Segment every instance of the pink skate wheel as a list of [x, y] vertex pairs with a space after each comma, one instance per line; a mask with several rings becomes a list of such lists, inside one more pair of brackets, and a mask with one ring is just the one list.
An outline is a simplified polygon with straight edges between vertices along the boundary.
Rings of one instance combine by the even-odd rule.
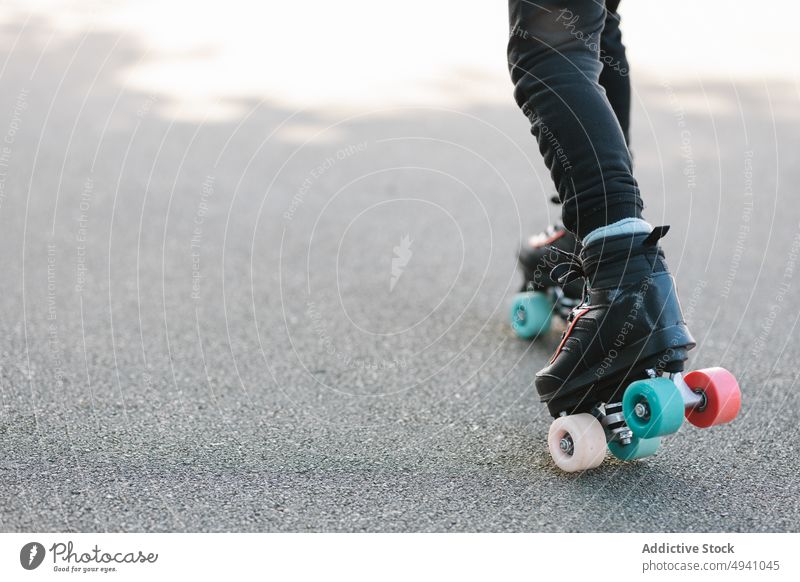
[[578, 414], [556, 418], [549, 429], [548, 438], [548, 447], [555, 464], [561, 469], [567, 472], [582, 471], [600, 466], [605, 456], [606, 444], [605, 432], [601, 424], [593, 415], [586, 413]]
[[737, 416], [741, 405], [741, 393], [738, 383], [733, 375], [728, 371], [719, 367], [713, 367], [690, 372], [683, 379], [692, 391], [703, 393], [706, 403], [703, 407], [686, 409], [686, 417], [689, 422], [698, 427], [704, 428], [729, 422]]

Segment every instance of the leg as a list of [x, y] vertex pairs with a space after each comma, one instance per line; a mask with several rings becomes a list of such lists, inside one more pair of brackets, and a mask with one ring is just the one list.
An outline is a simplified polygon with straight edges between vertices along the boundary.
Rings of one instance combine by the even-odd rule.
[[629, 67], [620, 29], [620, 18], [617, 10], [620, 0], [606, 0], [606, 8], [605, 25], [602, 33], [600, 47], [600, 59], [603, 67], [599, 80], [600, 85], [606, 90], [607, 97], [619, 123], [625, 137], [626, 143], [630, 144], [629, 129], [631, 98]]
[[555, 0], [545, 0], [535, 3], [524, 0], [510, 0], [510, 36], [508, 48], [509, 67], [515, 87], [515, 99], [528, 118], [563, 205], [564, 225], [580, 238], [595, 229], [631, 217], [640, 218], [642, 205], [623, 131], [605, 92], [599, 82], [602, 66], [600, 60], [600, 39], [606, 19], [605, 5], [594, 0], [574, 0], [568, 9]]
[[[656, 374], [681, 372], [694, 341], [685, 324], [671, 277], [658, 242], [669, 227], [653, 228], [641, 219], [642, 203], [633, 174], [623, 126], [627, 126], [628, 87], [615, 85], [613, 55], [624, 58], [614, 9], [609, 13], [603, 0], [571, 0], [566, 8], [556, 0], [510, 0], [509, 64], [517, 102], [527, 116], [562, 201], [564, 223], [581, 241], [579, 256], [570, 258], [569, 267], [554, 272], [562, 285], [579, 276], [585, 281], [586, 301], [570, 311], [567, 330], [548, 365], [536, 375], [535, 386], [553, 417], [566, 413], [588, 412], [601, 401], [618, 406], [623, 388], [632, 381]], [[606, 81], [617, 107], [616, 113], [600, 80], [605, 65], [607, 69]], [[601, 52], [603, 30], [610, 21], [606, 41], [610, 53]]]

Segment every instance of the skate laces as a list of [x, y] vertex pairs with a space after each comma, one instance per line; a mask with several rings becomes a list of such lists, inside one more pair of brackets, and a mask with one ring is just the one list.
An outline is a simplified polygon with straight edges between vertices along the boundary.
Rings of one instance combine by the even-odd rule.
[[552, 279], [557, 281], [562, 287], [579, 278], [585, 278], [586, 274], [581, 257], [574, 253], [550, 245], [548, 249], [565, 258], [567, 260], [555, 264], [552, 269], [550, 275]]
[[[622, 264], [623, 268], [634, 254], [633, 238], [631, 237], [631, 244], [621, 245], [617, 249], [603, 241], [602, 252], [594, 253], [584, 251], [579, 255], [550, 245], [548, 249], [553, 251], [565, 260], [554, 265], [551, 271], [551, 278], [563, 286], [581, 277], [587, 282], [594, 278], [601, 263], [607, 265]], [[640, 244], [645, 248], [643, 254], [652, 259], [651, 265], [655, 268], [655, 261], [659, 258], [663, 259], [663, 253], [656, 243], [669, 232], [670, 225], [655, 227]], [[625, 240], [624, 236], [619, 240]]]

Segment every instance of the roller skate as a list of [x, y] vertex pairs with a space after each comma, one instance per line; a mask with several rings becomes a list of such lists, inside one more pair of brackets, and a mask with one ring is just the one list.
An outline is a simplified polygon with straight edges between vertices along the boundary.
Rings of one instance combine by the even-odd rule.
[[571, 311], [580, 301], [583, 290], [583, 282], [575, 281], [563, 287], [549, 275], [556, 264], [563, 260], [557, 251], [573, 253], [579, 252], [580, 246], [573, 234], [558, 224], [549, 227], [542, 233], [533, 236], [522, 245], [518, 260], [524, 279], [521, 290], [515, 296], [512, 302], [510, 318], [512, 329], [517, 336], [523, 339], [533, 339], [549, 330], [553, 315], [565, 320]]
[[691, 424], [703, 428], [732, 421], [739, 412], [741, 398], [739, 386], [731, 373], [721, 368], [709, 368], [683, 374], [688, 351], [696, 345], [684, 322], [673, 279], [666, 266], [658, 241], [669, 227], [657, 227], [649, 233], [623, 235], [590, 242], [575, 256], [555, 269], [553, 275], [564, 284], [572, 278], [586, 277], [586, 293], [583, 302], [572, 310], [567, 319], [568, 326], [548, 366], [537, 373], [535, 382], [538, 393], [555, 419], [548, 431], [548, 448], [557, 467], [569, 472], [590, 469], [601, 465], [607, 447], [618, 459], [631, 460], [650, 456], [659, 448], [661, 437], [677, 432], [686, 418]]

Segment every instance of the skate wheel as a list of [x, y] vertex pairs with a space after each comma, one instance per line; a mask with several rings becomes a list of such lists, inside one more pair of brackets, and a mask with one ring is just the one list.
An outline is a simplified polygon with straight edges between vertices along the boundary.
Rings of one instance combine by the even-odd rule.
[[737, 416], [741, 405], [741, 393], [738, 383], [733, 375], [728, 371], [719, 367], [714, 367], [690, 372], [684, 377], [684, 381], [693, 391], [702, 393], [705, 397], [705, 405], [699, 409], [687, 409], [685, 415], [688, 421], [697, 427], [704, 428], [729, 422]]
[[606, 445], [605, 432], [599, 421], [593, 416], [587, 413], [558, 417], [551, 425], [548, 436], [548, 445], [550, 453], [556, 465], [561, 469], [567, 472], [574, 472], [594, 468], [600, 465], [604, 458]]
[[516, 335], [523, 339], [531, 339], [549, 330], [553, 308], [553, 301], [546, 293], [533, 291], [518, 293], [513, 300], [511, 311], [511, 326]]
[[647, 439], [667, 435], [678, 431], [683, 421], [684, 415], [684, 401], [678, 389], [672, 381], [666, 378], [658, 377], [642, 380], [638, 380], [630, 384], [623, 395], [623, 414], [626, 422], [634, 435], [642, 439]]
[[610, 451], [616, 458], [626, 461], [640, 459], [654, 454], [660, 445], [660, 437], [644, 439], [634, 436], [629, 444], [624, 445], [615, 440], [608, 443], [608, 447]]

